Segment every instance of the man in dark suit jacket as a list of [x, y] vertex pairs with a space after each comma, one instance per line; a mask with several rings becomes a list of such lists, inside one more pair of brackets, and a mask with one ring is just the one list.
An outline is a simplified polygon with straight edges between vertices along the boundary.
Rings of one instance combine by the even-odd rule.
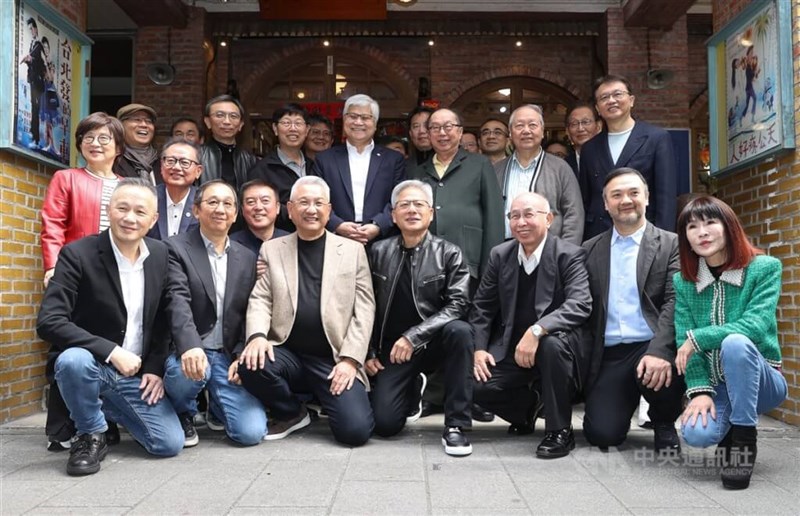
[[588, 253], [587, 260], [593, 304], [587, 338], [594, 351], [587, 392], [584, 433], [590, 443], [603, 447], [619, 445], [624, 442], [641, 393], [650, 404], [649, 414], [654, 427], [656, 451], [679, 452], [680, 446], [674, 422], [681, 413], [684, 383], [675, 370], [676, 343], [673, 321], [674, 305], [673, 274], [679, 270], [677, 235], [657, 228], [644, 217], [648, 199], [648, 189], [644, 177], [635, 169], [619, 168], [607, 175], [604, 191], [605, 206], [614, 223], [614, 227], [583, 244]]
[[164, 397], [162, 377], [167, 348], [164, 317], [170, 315], [169, 299], [174, 286], [168, 279], [168, 253], [165, 244], [144, 237], [156, 220], [156, 200], [153, 188], [141, 179], [127, 179], [120, 182], [112, 195], [108, 208], [110, 228], [102, 234], [86, 237], [62, 248], [54, 275], [45, 293], [37, 321], [37, 331], [40, 337], [51, 344], [47, 368], [49, 374], [54, 374], [70, 416], [75, 423], [78, 436], [71, 449], [66, 472], [71, 475], [86, 475], [98, 472], [108, 449], [104, 433], [107, 429], [106, 419], [123, 424], [134, 438], [150, 453], [161, 456], [175, 456], [184, 445], [184, 436], [173, 408]]
[[163, 146], [161, 153], [161, 175], [163, 182], [156, 187], [157, 197], [158, 220], [156, 225], [151, 229], [147, 236], [155, 239], [164, 240], [172, 236], [185, 233], [199, 224], [192, 212], [196, 188], [192, 185], [200, 176], [203, 169], [199, 160], [200, 150], [197, 145], [182, 139], [172, 139]]
[[170, 252], [170, 274], [173, 280], [186, 285], [188, 296], [175, 296], [173, 302], [176, 315], [173, 319], [177, 332], [183, 328], [188, 338], [174, 341], [174, 353], [167, 358], [164, 379], [165, 389], [178, 415], [185, 433], [187, 446], [194, 446], [199, 441], [192, 419], [197, 412], [196, 396], [203, 388], [207, 388], [210, 396], [210, 409], [223, 424], [230, 439], [242, 445], [255, 445], [265, 436], [267, 419], [263, 405], [242, 387], [238, 377], [236, 358], [243, 348], [244, 326], [248, 299], [256, 278], [256, 256], [242, 245], [229, 239], [227, 233], [237, 215], [237, 198], [232, 186], [221, 180], [212, 180], [199, 187], [193, 209], [200, 226], [167, 242]]
[[665, 130], [635, 119], [631, 115], [635, 99], [629, 82], [624, 77], [609, 75], [595, 81], [594, 95], [597, 109], [605, 124], [604, 130], [583, 145], [581, 150], [579, 180], [584, 202], [586, 221], [584, 232], [585, 241], [612, 227], [612, 222], [605, 212], [602, 193], [605, 176], [614, 168], [627, 167], [638, 170], [646, 180], [650, 194], [650, 200], [645, 217], [659, 228], [673, 231], [676, 219], [677, 171], [671, 138]]
[[[582, 326], [592, 311], [584, 249], [546, 233], [553, 216], [547, 200], [539, 194], [527, 192], [515, 197], [509, 215], [513, 239], [492, 249], [487, 268], [476, 293], [469, 319], [475, 334], [474, 376], [478, 382], [474, 391], [474, 401], [512, 423], [512, 432], [531, 433], [543, 400], [545, 420], [545, 436], [535, 452], [539, 458], [565, 457], [575, 445], [571, 423], [572, 401], [585, 382], [591, 350], [586, 347]], [[540, 382], [541, 396], [530, 386]]]
[[337, 146], [318, 154], [315, 161], [318, 175], [330, 186], [332, 209], [327, 229], [340, 235], [363, 243], [387, 236], [392, 226], [390, 197], [393, 188], [405, 179], [405, 165], [403, 156], [395, 151], [376, 145], [373, 140], [379, 117], [379, 106], [370, 96], [359, 94], [346, 99], [343, 114], [343, 128], [346, 139], [345, 146]]

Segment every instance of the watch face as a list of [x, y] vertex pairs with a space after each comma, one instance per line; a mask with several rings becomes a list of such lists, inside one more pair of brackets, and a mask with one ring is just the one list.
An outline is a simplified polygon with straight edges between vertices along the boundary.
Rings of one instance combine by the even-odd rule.
[[540, 337], [542, 334], [542, 328], [538, 325], [534, 325], [532, 328], [532, 330], [533, 334], [537, 337]]

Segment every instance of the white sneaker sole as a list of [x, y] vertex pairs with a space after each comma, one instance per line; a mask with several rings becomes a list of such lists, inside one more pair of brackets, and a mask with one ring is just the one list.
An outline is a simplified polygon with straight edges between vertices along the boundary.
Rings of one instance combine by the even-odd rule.
[[470, 444], [466, 446], [448, 446], [446, 440], [442, 437], [442, 443], [445, 448], [445, 454], [453, 456], [466, 456], [472, 454], [472, 445]]
[[417, 411], [413, 415], [406, 417], [406, 424], [410, 424], [415, 422], [419, 420], [421, 416], [422, 410], [422, 401], [427, 384], [427, 376], [423, 373], [419, 373], [422, 378], [422, 385], [420, 391], [420, 399]]
[[286, 437], [292, 433], [300, 429], [310, 425], [311, 420], [310, 415], [306, 412], [304, 418], [294, 425], [288, 428], [284, 431], [277, 434], [273, 434], [267, 433], [263, 438], [264, 441], [278, 440], [282, 439]]
[[193, 438], [189, 439], [185, 439], [184, 448], [188, 448], [196, 446], [199, 442], [199, 436], [196, 434]]

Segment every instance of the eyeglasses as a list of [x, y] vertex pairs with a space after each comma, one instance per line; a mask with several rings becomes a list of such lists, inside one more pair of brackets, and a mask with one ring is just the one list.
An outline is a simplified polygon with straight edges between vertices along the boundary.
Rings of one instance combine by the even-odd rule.
[[394, 207], [396, 210], [403, 211], [409, 210], [412, 206], [418, 210], [423, 210], [427, 208], [430, 208], [430, 204], [426, 201], [418, 200], [406, 200], [402, 201], [396, 202]]
[[171, 156], [164, 156], [160, 159], [164, 165], [171, 168], [177, 163], [181, 169], [186, 170], [190, 168], [193, 164], [197, 165], [201, 164], [199, 162], [186, 158], [179, 158]]
[[447, 133], [451, 132], [454, 128], [461, 127], [462, 125], [449, 122], [442, 125], [438, 124], [432, 124], [428, 125], [429, 132], [437, 133], [443, 130]]
[[127, 118], [122, 121], [130, 121], [136, 124], [139, 124], [154, 125], [154, 121], [152, 118], [146, 117], [133, 117], [131, 118]]
[[302, 120], [286, 120], [280, 120], [277, 124], [286, 129], [293, 127], [300, 129], [306, 128], [306, 122]]
[[320, 210], [332, 203], [327, 202], [320, 199], [312, 200], [306, 199], [304, 198], [296, 201], [288, 201], [291, 203], [298, 206], [301, 210], [306, 210], [312, 206], [316, 209]]
[[228, 200], [222, 201], [216, 198], [212, 198], [207, 200], [202, 200], [201, 203], [203, 203], [213, 210], [215, 210], [221, 205], [227, 211], [233, 211], [237, 208], [235, 202], [229, 201]]
[[595, 124], [597, 122], [592, 119], [585, 119], [581, 120], [573, 120], [568, 123], [568, 127], [572, 129], [577, 129], [575, 128], [582, 127], [587, 128]]
[[549, 212], [541, 210], [534, 210], [530, 210], [509, 212], [507, 215], [508, 221], [517, 221], [523, 218], [527, 221], [534, 219], [538, 214], [547, 215]]
[[312, 129], [309, 134], [313, 137], [319, 137], [321, 136], [325, 138], [331, 138], [332, 136], [332, 132], [328, 130]]
[[527, 128], [528, 130], [533, 131], [537, 130], [541, 126], [538, 122], [532, 121], [527, 123], [522, 122], [518, 122], [513, 125], [512, 129], [517, 132], [520, 132]]
[[609, 102], [612, 98], [616, 101], [620, 101], [630, 94], [629, 92], [625, 91], [618, 90], [611, 93], [602, 95], [596, 99], [598, 103], [604, 104]]
[[221, 121], [226, 119], [230, 119], [230, 121], [235, 122], [240, 121], [242, 117], [240, 113], [236, 112], [228, 112], [218, 111], [211, 114], [210, 116], [215, 119]]
[[501, 137], [506, 137], [507, 133], [504, 131], [500, 129], [484, 129], [480, 131], [480, 135], [486, 137], [490, 136]]
[[105, 134], [101, 134], [96, 136], [94, 135], [85, 135], [81, 137], [81, 142], [85, 144], [91, 144], [96, 141], [103, 146], [107, 145], [113, 141], [113, 138], [110, 136]]
[[371, 121], [375, 118], [370, 114], [364, 114], [348, 112], [344, 114], [345, 118], [352, 122], [359, 121], [366, 123]]

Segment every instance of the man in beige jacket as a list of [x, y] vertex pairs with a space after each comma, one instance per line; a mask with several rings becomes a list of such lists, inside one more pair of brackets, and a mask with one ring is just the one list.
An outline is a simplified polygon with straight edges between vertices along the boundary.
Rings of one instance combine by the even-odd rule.
[[246, 327], [247, 344], [239, 359], [239, 375], [244, 386], [268, 408], [271, 416], [265, 440], [280, 439], [311, 423], [307, 411], [295, 394], [313, 393], [320, 401], [336, 440], [351, 446], [363, 445], [369, 438], [375, 425], [367, 393], [368, 383], [363, 369], [373, 325], [375, 305], [367, 256], [362, 244], [336, 235], [325, 230], [331, 211], [329, 187], [322, 178], [307, 175], [294, 184], [287, 207], [291, 219], [297, 229], [295, 234], [265, 242], [259, 255], [267, 264], [267, 272], [258, 279], [249, 299]]

